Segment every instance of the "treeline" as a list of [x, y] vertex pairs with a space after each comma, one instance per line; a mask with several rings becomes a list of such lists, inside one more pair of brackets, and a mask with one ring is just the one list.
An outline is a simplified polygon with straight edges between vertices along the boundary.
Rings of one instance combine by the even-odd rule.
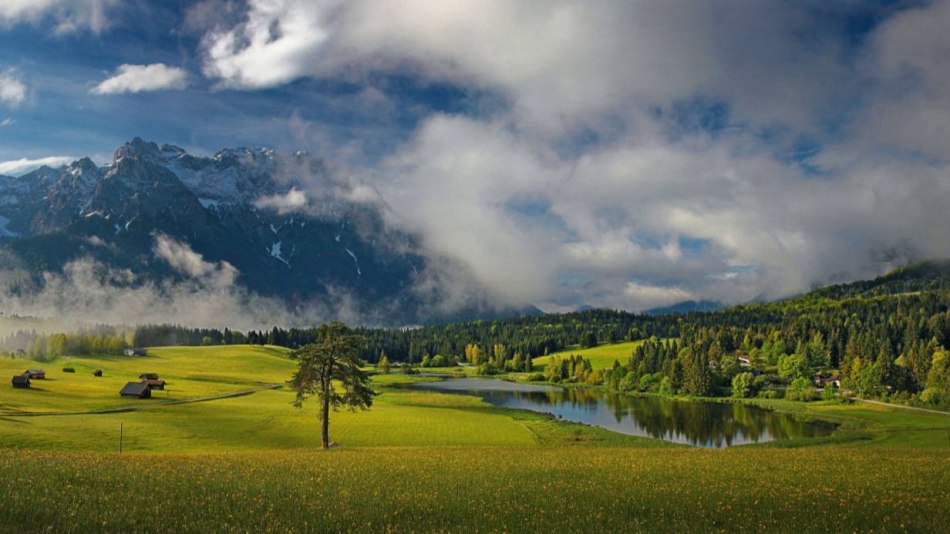
[[[459, 361], [466, 360], [466, 347], [478, 346], [478, 353], [503, 368], [505, 362], [520, 354], [521, 359], [546, 355], [573, 346], [588, 347], [603, 343], [643, 339], [653, 336], [677, 337], [682, 319], [676, 316], [649, 316], [620, 311], [591, 310], [582, 312], [493, 321], [481, 321], [406, 329], [380, 329], [360, 328], [354, 329], [368, 341], [361, 358], [375, 364], [384, 353], [392, 361], [420, 364], [427, 356], [431, 359], [439, 355]], [[251, 344], [267, 344], [296, 348], [317, 340], [317, 327], [284, 329], [277, 327], [268, 330], [241, 332], [224, 329], [195, 329], [174, 325], [143, 325], [135, 329], [134, 342], [136, 346]]]
[[34, 330], [19, 330], [0, 340], [0, 346], [6, 354], [26, 357], [41, 362], [50, 361], [65, 355], [83, 356], [88, 355], [121, 355], [130, 345], [129, 341], [130, 335], [125, 330], [107, 326], [98, 326], [93, 329], [72, 333], [39, 334]]
[[490, 355], [497, 364], [511, 359], [520, 354], [522, 359], [547, 355], [574, 346], [589, 347], [604, 343], [639, 340], [651, 337], [678, 337], [684, 316], [652, 316], [612, 310], [589, 310], [581, 312], [546, 315], [494, 321], [487, 320], [410, 329], [363, 329], [359, 332], [366, 337], [368, 345], [363, 358], [374, 362], [383, 352], [393, 361], [421, 362], [424, 357], [438, 355], [463, 357], [471, 346], [477, 347], [480, 356]]

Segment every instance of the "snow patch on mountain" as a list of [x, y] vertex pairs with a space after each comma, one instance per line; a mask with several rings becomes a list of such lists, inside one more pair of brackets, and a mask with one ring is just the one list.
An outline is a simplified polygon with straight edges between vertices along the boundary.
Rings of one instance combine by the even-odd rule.
[[344, 249], [352, 258], [354, 262], [356, 269], [357, 275], [360, 276], [362, 274], [360, 269], [358, 260], [356, 255], [348, 248], [344, 247]]
[[202, 206], [206, 209], [210, 209], [216, 211], [218, 211], [219, 206], [221, 201], [209, 198], [199, 197], [199, 201]]
[[290, 263], [286, 259], [282, 257], [281, 253], [282, 241], [278, 241], [271, 246], [270, 253], [271, 256], [277, 259], [285, 264], [290, 268]]

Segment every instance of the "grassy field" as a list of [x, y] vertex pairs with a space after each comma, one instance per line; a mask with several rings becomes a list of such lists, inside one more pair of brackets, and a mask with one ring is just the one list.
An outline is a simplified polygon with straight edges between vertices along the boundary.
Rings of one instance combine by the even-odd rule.
[[[182, 452], [311, 448], [320, 446], [315, 402], [299, 410], [291, 407], [294, 396], [289, 390], [266, 390], [239, 397], [166, 406], [165, 401], [195, 399], [287, 381], [295, 367], [286, 350], [274, 347], [232, 347], [198, 348], [176, 347], [150, 350], [147, 358], [72, 359], [43, 365], [49, 379], [34, 381], [31, 390], [14, 390], [8, 383], [0, 387], [0, 447], [108, 452], [117, 450], [121, 424], [125, 451]], [[383, 391], [369, 412], [339, 412], [332, 416], [331, 438], [350, 447], [463, 446], [537, 446], [542, 439], [571, 440], [580, 431], [585, 441], [646, 446], [665, 446], [658, 441], [621, 436], [594, 428], [560, 424], [539, 415], [501, 411], [473, 397], [385, 387], [419, 378], [395, 374], [374, 377], [374, 383]], [[117, 393], [126, 382], [145, 372], [156, 372], [169, 383], [168, 392], [156, 391], [153, 400], [123, 399]], [[0, 373], [22, 372], [32, 361], [0, 359]], [[87, 409], [132, 408], [136, 411], [104, 414], [84, 414]], [[67, 415], [22, 417], [23, 413], [51, 412], [71, 412]], [[104, 378], [92, 377], [91, 369], [103, 368]], [[76, 367], [76, 374], [61, 372], [64, 365]]]
[[[288, 390], [266, 390], [234, 398], [164, 406], [162, 397], [145, 401], [119, 399], [118, 387], [142, 372], [157, 372], [168, 381], [172, 398], [183, 400], [286, 381], [294, 367], [283, 349], [269, 347], [155, 348], [146, 359], [110, 358], [74, 359], [43, 365], [51, 378], [29, 392], [0, 386], [0, 532], [174, 531], [179, 532], [472, 531], [743, 531], [941, 531], [950, 519], [950, 461], [950, 417], [865, 405], [760, 401], [768, 407], [836, 421], [841, 430], [829, 439], [713, 450], [684, 447], [563, 423], [536, 414], [499, 410], [474, 397], [400, 388], [399, 383], [427, 378], [392, 374], [373, 377], [380, 394], [370, 412], [332, 414], [331, 436], [341, 447], [321, 452], [315, 404], [294, 410]], [[11, 375], [32, 366], [27, 361], [2, 359], [0, 371]], [[138, 407], [135, 411], [106, 414], [82, 414], [92, 407]], [[69, 410], [73, 415], [22, 417], [19, 413]], [[123, 424], [125, 454], [117, 454], [119, 424]], [[101, 367], [107, 376], [95, 380], [88, 371]], [[76, 367], [76, 375], [61, 373], [66, 364]]]
[[673, 448], [663, 452], [620, 448], [491, 448], [454, 448], [341, 449], [324, 452], [299, 451], [197, 455], [177, 454], [117, 455], [0, 451], [0, 531], [39, 530], [62, 532], [108, 531], [241, 532], [591, 532], [675, 531], [680, 532], [864, 532], [881, 531], [941, 532], [950, 516], [950, 500], [946, 496], [950, 467], [943, 452], [867, 450], [861, 452], [831, 447], [784, 450], [759, 449], [712, 451]]
[[536, 358], [532, 361], [536, 366], [543, 367], [555, 356], [563, 358], [572, 355], [579, 355], [591, 361], [593, 369], [599, 369], [611, 367], [615, 360], [624, 365], [630, 358], [635, 348], [643, 342], [641, 341], [636, 341], [611, 344], [606, 344], [584, 349], [578, 347], [554, 353], [547, 356]]

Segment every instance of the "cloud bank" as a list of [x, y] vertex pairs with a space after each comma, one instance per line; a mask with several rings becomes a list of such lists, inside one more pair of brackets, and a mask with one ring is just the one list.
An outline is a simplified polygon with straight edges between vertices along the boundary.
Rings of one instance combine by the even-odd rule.
[[942, 208], [950, 201], [950, 38], [950, 1], [895, 7], [770, 1], [717, 3], [551, 2], [384, 0], [321, 3], [251, 0], [241, 18], [208, 30], [203, 39], [204, 73], [229, 87], [248, 90], [281, 86], [299, 78], [364, 80], [371, 76], [408, 74], [421, 83], [439, 83], [496, 96], [494, 108], [432, 113], [422, 118], [399, 148], [367, 172], [393, 208], [398, 223], [420, 233], [426, 248], [460, 262], [499, 300], [534, 302], [555, 310], [586, 304], [639, 310], [693, 298], [733, 302], [786, 296], [819, 284], [872, 276], [911, 260], [950, 255], [950, 212]]
[[267, 298], [248, 291], [235, 281], [238, 271], [226, 262], [210, 263], [187, 245], [165, 235], [155, 235], [152, 253], [181, 275], [181, 280], [150, 281], [129, 270], [112, 268], [87, 258], [78, 259], [67, 264], [61, 273], [44, 272], [42, 283], [35, 285], [29, 283], [30, 277], [13, 258], [0, 253], [0, 294], [5, 314], [52, 320], [58, 329], [99, 324], [129, 325], [174, 323], [197, 327], [226, 327], [243, 330], [269, 328], [274, 325], [293, 326], [308, 326], [325, 320], [338, 319], [357, 324], [363, 317], [362, 312], [346, 294], [334, 293], [330, 301], [291, 308], [277, 299]]
[[16, 176], [25, 174], [42, 166], [47, 166], [55, 168], [68, 164], [76, 159], [69, 156], [51, 156], [47, 157], [34, 159], [23, 158], [15, 160], [0, 162], [0, 174]]
[[162, 63], [146, 65], [136, 65], [124, 64], [119, 67], [114, 75], [98, 84], [91, 92], [95, 94], [104, 95], [130, 93], [137, 93], [151, 91], [184, 89], [188, 83], [187, 73], [181, 68], [168, 66]]

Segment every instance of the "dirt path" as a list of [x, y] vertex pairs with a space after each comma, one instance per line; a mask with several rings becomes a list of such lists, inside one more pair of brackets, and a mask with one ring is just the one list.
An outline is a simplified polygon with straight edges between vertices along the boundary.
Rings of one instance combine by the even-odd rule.
[[854, 398], [854, 400], [861, 402], [877, 405], [899, 409], [929, 413], [947, 416], [950, 416], [950, 413], [937, 410], [928, 409], [908, 406], [888, 403], [872, 400], [858, 398]]
[[102, 414], [123, 413], [174, 405], [213, 401], [250, 395], [260, 391], [277, 389], [281, 388], [283, 384], [269, 384], [255, 388], [201, 397], [145, 403], [137, 405], [73, 412], [0, 412], [0, 417], [27, 417], [50, 416], [87, 415]]

